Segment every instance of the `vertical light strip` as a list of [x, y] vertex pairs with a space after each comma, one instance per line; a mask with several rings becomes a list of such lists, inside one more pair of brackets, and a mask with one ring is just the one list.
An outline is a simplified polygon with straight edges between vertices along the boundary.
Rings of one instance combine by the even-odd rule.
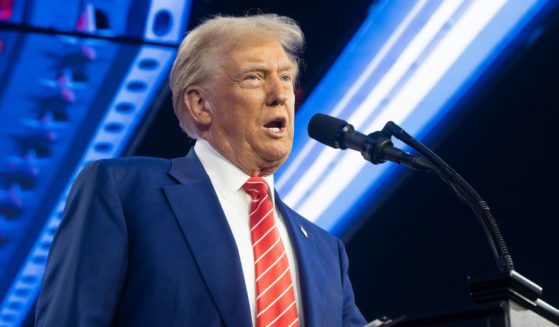
[[374, 166], [367, 162], [356, 152], [330, 149], [306, 137], [306, 125], [314, 113], [321, 112], [345, 119], [362, 132], [371, 132], [381, 129], [389, 119], [400, 124], [412, 134], [420, 137], [433, 124], [439, 121], [468, 88], [475, 86], [477, 81], [503, 51], [512, 49], [519, 33], [529, 26], [543, 9], [557, 7], [544, 0], [528, 0], [520, 2], [501, 0], [456, 0], [407, 2], [403, 0], [385, 0], [375, 4], [370, 15], [327, 75], [305, 102], [296, 117], [296, 136], [293, 156], [278, 174], [278, 190], [289, 205], [325, 229], [340, 233], [359, 215], [357, 211], [365, 200], [365, 195], [373, 196], [387, 185], [383, 181], [396, 166], [392, 164]]
[[[330, 114], [336, 116], [347, 106], [350, 101], [362, 88], [366, 81], [370, 78], [372, 74], [396, 42], [409, 27], [411, 22], [418, 14], [420, 10], [424, 7], [428, 0], [417, 1], [414, 7], [413, 7], [379, 51], [373, 58], [361, 75], [360, 75], [355, 83], [350, 87], [348, 91], [334, 108]], [[277, 187], [282, 188], [286, 182], [297, 170], [301, 165], [303, 160], [309, 153], [314, 143], [306, 143], [301, 151], [297, 154], [295, 159], [283, 174], [277, 182]]]
[[[393, 87], [404, 75], [409, 67], [414, 64], [419, 56], [439, 30], [448, 22], [450, 18], [463, 1], [453, 1], [443, 2], [429, 21], [410, 43], [400, 56], [396, 62], [368, 95], [366, 99], [354, 113], [350, 116], [349, 121], [353, 123], [356, 128], [360, 129], [368, 116], [374, 113], [375, 109]], [[319, 191], [317, 185], [319, 181], [324, 179], [327, 170], [331, 171], [333, 165], [339, 165], [340, 163], [338, 151], [327, 149], [320, 154], [313, 164], [313, 168], [300, 179], [296, 188], [292, 189], [285, 197], [287, 203], [294, 204], [295, 210], [299, 210], [302, 214], [314, 221], [322, 213], [322, 209], [311, 212], [302, 211], [305, 206], [300, 200], [303, 199], [307, 200], [306, 193], [313, 189], [315, 193]], [[353, 178], [347, 176], [340, 183], [336, 189], [342, 191]], [[344, 154], [343, 156], [355, 163], [363, 163], [353, 154]], [[358, 170], [349, 172], [355, 176], [359, 171]], [[325, 200], [322, 205], [328, 204]]]
[[[355, 112], [349, 120], [355, 122], [359, 129], [367, 131], [379, 130], [389, 120], [401, 123], [439, 80], [447, 70], [504, 4], [504, 0], [499, 1], [495, 0], [490, 2], [480, 1], [474, 2], [458, 20], [445, 22], [447, 24], [455, 23], [432, 52], [422, 61], [420, 55], [425, 46], [436, 34], [438, 30], [429, 30], [427, 35], [421, 34], [416, 39], [422, 48], [415, 51], [416, 44], [410, 44], [414, 49], [405, 49], [412, 54], [403, 53], [402, 60], [395, 65], [396, 78], [387, 74], [386, 79], [389, 80], [387, 88], [375, 88], [369, 97]], [[318, 185], [314, 185], [315, 191], [296, 209], [304, 215], [320, 216], [329, 205], [358, 175], [367, 163], [363, 160], [355, 160], [354, 156], [344, 153], [336, 161], [335, 165]], [[388, 104], [368, 126], [362, 126], [362, 122], [377, 109], [381, 101], [395, 84], [398, 78], [402, 78], [405, 70], [412, 65], [418, 67], [399, 92], [393, 95]], [[437, 24], [439, 30], [446, 24]], [[447, 20], [455, 17], [446, 15]]]

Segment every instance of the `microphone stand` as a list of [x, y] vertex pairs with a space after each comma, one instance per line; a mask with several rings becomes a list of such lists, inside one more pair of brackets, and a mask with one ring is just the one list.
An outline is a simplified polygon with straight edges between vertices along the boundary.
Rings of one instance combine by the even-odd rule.
[[496, 221], [488, 205], [470, 184], [442, 159], [425, 145], [416, 140], [400, 127], [392, 122], [387, 122], [381, 133], [388, 137], [393, 136], [410, 146], [430, 162], [430, 169], [422, 169], [437, 174], [445, 183], [449, 185], [458, 197], [470, 207], [481, 223], [493, 254], [496, 260], [499, 272], [485, 276], [468, 276], [471, 294], [476, 303], [485, 303], [509, 299], [511, 298], [537, 311], [544, 316], [548, 317], [555, 321], [559, 321], [559, 310], [548, 304], [540, 299], [543, 289], [539, 286], [515, 271], [513, 261]]

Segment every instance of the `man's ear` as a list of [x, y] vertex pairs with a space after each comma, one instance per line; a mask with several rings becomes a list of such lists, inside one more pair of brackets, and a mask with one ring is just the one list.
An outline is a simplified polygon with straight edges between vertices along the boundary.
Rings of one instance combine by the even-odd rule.
[[211, 121], [211, 107], [209, 104], [208, 99], [204, 90], [197, 86], [191, 86], [186, 89], [183, 96], [183, 100], [185, 104], [186, 109], [189, 113], [196, 125], [204, 129], [210, 125]]

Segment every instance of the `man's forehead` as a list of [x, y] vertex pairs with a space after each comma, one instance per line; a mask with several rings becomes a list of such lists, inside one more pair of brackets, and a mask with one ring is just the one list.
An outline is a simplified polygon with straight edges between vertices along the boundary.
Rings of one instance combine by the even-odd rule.
[[274, 41], [262, 42], [247, 42], [243, 44], [238, 44], [230, 49], [229, 51], [225, 51], [221, 54], [226, 58], [243, 65], [244, 66], [248, 65], [255, 66], [268, 66], [272, 65], [277, 66], [283, 69], [291, 69], [296, 67], [296, 65], [283, 48], [277, 41], [273, 40]]

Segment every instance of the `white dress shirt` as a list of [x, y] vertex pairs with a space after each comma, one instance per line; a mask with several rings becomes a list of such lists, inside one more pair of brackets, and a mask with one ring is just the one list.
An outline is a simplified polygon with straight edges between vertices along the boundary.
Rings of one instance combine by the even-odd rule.
[[[249, 222], [249, 209], [251, 198], [241, 187], [250, 177], [224, 157], [206, 141], [202, 139], [198, 139], [194, 147], [195, 151], [211, 181], [235, 240], [239, 254], [250, 307], [253, 326], [255, 325], [256, 311], [255, 268]], [[283, 218], [275, 206], [274, 189], [274, 179], [272, 174], [263, 178], [268, 185], [270, 192], [269, 196], [274, 204], [274, 212], [279, 233], [287, 254], [291, 272], [300, 326], [303, 326], [303, 313], [300, 292], [297, 264], [292, 245]]]

